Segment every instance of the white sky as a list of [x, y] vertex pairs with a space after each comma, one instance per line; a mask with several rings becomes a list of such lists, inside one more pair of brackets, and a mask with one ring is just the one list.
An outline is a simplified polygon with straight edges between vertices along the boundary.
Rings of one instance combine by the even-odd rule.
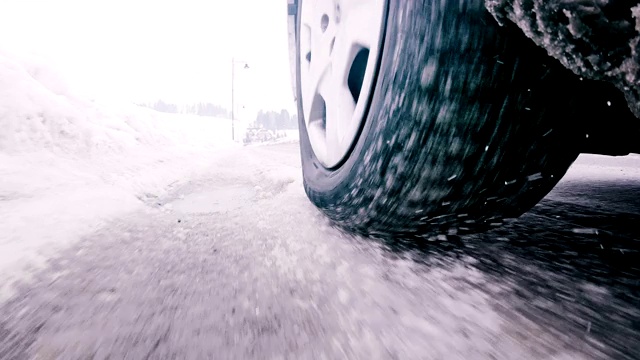
[[292, 112], [295, 108], [290, 82], [287, 37], [286, 0], [51, 0], [0, 0], [0, 47], [16, 48], [43, 56], [53, 63], [74, 87], [82, 89], [95, 97], [141, 102], [159, 99], [181, 103], [207, 101], [229, 108], [231, 103], [231, 57], [247, 61], [251, 69], [244, 70], [242, 64], [236, 67], [236, 102], [250, 109], [278, 110], [285, 108]]

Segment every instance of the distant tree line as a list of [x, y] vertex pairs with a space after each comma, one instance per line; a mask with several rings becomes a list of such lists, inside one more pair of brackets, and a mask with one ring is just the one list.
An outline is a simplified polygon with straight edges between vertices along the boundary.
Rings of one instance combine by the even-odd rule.
[[179, 105], [159, 100], [153, 103], [143, 103], [138, 105], [150, 108], [160, 112], [170, 113], [191, 114], [202, 116], [220, 117], [225, 118], [230, 118], [230, 113], [226, 108], [210, 103], [203, 102], [184, 105]]
[[137, 105], [142, 106], [150, 108], [160, 112], [171, 113], [178, 113], [178, 106], [175, 104], [167, 103], [161, 100], [159, 100], [154, 103], [147, 103], [139, 104]]
[[286, 109], [284, 109], [279, 112], [273, 111], [264, 111], [260, 110], [257, 115], [256, 120], [256, 124], [257, 126], [265, 129], [274, 131], [278, 130], [293, 129], [298, 129], [298, 119], [297, 114], [290, 115]]

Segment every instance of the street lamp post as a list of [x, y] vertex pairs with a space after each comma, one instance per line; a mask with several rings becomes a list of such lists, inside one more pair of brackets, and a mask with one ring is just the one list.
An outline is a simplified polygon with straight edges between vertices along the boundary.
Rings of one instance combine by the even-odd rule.
[[235, 129], [234, 125], [235, 117], [235, 66], [237, 64], [244, 64], [244, 69], [249, 69], [248, 65], [245, 61], [235, 60], [235, 58], [232, 58], [232, 73], [231, 96], [232, 105], [231, 114], [231, 118], [232, 136], [232, 140], [235, 141]]

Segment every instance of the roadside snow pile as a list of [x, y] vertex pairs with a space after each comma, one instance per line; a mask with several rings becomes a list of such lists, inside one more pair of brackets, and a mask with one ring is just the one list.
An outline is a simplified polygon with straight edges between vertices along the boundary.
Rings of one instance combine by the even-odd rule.
[[0, 120], [4, 129], [0, 135], [0, 152], [12, 154], [22, 152], [47, 150], [58, 155], [83, 156], [101, 155], [127, 152], [137, 147], [160, 147], [173, 145], [195, 147], [218, 145], [229, 137], [230, 129], [224, 133], [224, 128], [230, 126], [227, 120], [165, 114], [134, 106], [124, 106], [118, 109], [108, 108], [71, 94], [63, 82], [50, 70], [38, 65], [26, 66], [0, 53]]
[[617, 157], [591, 154], [581, 154], [571, 167], [561, 181], [568, 183], [578, 183], [587, 181], [593, 183], [599, 182], [636, 183], [640, 180], [640, 155], [636, 154], [631, 154], [624, 156]]
[[37, 252], [75, 240], [111, 217], [138, 208], [145, 200], [161, 194], [170, 184], [186, 177], [211, 162], [213, 156], [233, 145], [230, 138], [231, 126], [229, 120], [165, 114], [131, 105], [109, 106], [84, 99], [74, 94], [52, 70], [32, 60], [20, 59], [0, 51], [0, 278], [6, 279], [5, 271], [16, 271], [31, 259], [41, 259]]

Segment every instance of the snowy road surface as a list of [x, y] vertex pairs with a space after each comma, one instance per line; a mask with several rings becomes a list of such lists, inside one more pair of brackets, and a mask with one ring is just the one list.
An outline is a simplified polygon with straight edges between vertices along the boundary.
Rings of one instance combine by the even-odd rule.
[[282, 358], [431, 359], [561, 359], [640, 358], [640, 192], [639, 158], [582, 157], [553, 193], [520, 219], [490, 233], [463, 238], [459, 243], [435, 242], [416, 246], [409, 244], [386, 244], [347, 235], [332, 227], [306, 199], [302, 188], [297, 143], [238, 148], [212, 163], [207, 171], [172, 185], [165, 193], [145, 195], [146, 207], [116, 218], [56, 255], [30, 281], [19, 285], [13, 296], [0, 306], [0, 358], [5, 359], [201, 359]]

